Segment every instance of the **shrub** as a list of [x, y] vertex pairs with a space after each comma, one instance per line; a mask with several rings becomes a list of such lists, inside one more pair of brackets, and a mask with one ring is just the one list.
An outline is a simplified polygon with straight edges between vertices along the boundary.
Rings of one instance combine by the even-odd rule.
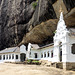
[[33, 64], [40, 65], [40, 62], [38, 60], [34, 60], [31, 59], [27, 60], [28, 65], [29, 64]]
[[32, 5], [34, 9], [36, 8], [37, 4], [37, 2], [33, 2], [33, 4]]
[[32, 63], [32, 60], [30, 59], [26, 61], [29, 63]]
[[55, 34], [56, 33], [56, 29], [53, 33]]
[[31, 61], [34, 63], [39, 63], [39, 61]]

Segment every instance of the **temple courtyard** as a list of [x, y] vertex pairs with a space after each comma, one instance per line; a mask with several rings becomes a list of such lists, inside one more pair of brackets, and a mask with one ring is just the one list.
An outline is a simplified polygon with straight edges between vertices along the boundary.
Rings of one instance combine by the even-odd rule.
[[75, 71], [65, 71], [61, 69], [57, 69], [53, 67], [49, 67], [36, 65], [32, 65], [18, 64], [5, 63], [1, 63], [0, 66], [0, 75], [75, 75]]

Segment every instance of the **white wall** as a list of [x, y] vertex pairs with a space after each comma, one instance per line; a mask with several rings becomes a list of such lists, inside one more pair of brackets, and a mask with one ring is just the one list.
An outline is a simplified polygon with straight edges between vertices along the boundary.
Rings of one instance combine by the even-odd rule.
[[75, 36], [70, 36], [69, 39], [69, 41], [67, 53], [67, 62], [75, 62], [75, 54], [72, 54], [72, 44], [75, 44]]
[[66, 61], [66, 55], [65, 57], [66, 53], [66, 41], [67, 43], [66, 38], [66, 33], [65, 35], [63, 34], [64, 35], [59, 35], [56, 37], [55, 35], [54, 40], [54, 60], [52, 61], [56, 62], [60, 62], [60, 55], [59, 44], [61, 41], [62, 45], [62, 61]]
[[27, 51], [26, 50], [26, 46], [25, 45], [21, 45], [20, 48], [20, 53], [25, 53], [25, 55]]
[[[60, 57], [59, 56], [60, 52], [59, 47], [59, 43], [62, 42], [62, 62], [75, 62], [75, 54], [72, 54], [71, 50], [72, 52], [72, 44], [75, 44], [75, 36], [70, 35], [69, 37], [69, 35], [65, 30], [63, 35], [58, 35], [56, 38], [54, 35], [54, 62], [60, 62]], [[60, 36], [60, 37], [59, 38], [59, 36]]]
[[[2, 60], [0, 60], [0, 63], [7, 62], [19, 62], [20, 60], [20, 54], [18, 53], [8, 53], [6, 54], [0, 54], [2, 56]], [[14, 54], [14, 59], [12, 59], [12, 54]], [[3, 55], [5, 55], [5, 60], [3, 60]], [[8, 55], [8, 59], [6, 59], [6, 55]], [[11, 59], [9, 59], [9, 55], [11, 55]], [[18, 59], [16, 59], [16, 55], [18, 55]]]
[[[40, 59], [43, 60], [53, 61], [53, 58], [51, 58], [51, 51], [53, 50], [53, 46], [51, 46], [47, 48], [38, 49], [40, 50], [31, 49], [31, 55], [29, 59], [40, 60]], [[35, 55], [33, 54], [37, 53], [38, 57], [39, 58], [35, 58]], [[50, 54], [49, 58], [48, 56], [48, 51]], [[44, 57], [44, 53], [46, 53], [46, 57]], [[43, 54], [43, 58], [41, 58], [41, 54]]]
[[[41, 56], [40, 54], [40, 50], [31, 49], [30, 53], [31, 51], [31, 55], [29, 55], [29, 59], [39, 60]], [[35, 58], [35, 53], [37, 53], [37, 58]]]
[[[51, 57], [51, 51], [54, 51], [54, 49], [52, 45], [51, 47], [47, 48], [41, 50], [41, 53], [43, 53], [43, 58], [40, 59], [43, 60], [53, 61], [53, 57]], [[46, 57], [44, 57], [44, 53], [46, 53]], [[49, 53], [49, 58], [48, 55], [48, 51]]]

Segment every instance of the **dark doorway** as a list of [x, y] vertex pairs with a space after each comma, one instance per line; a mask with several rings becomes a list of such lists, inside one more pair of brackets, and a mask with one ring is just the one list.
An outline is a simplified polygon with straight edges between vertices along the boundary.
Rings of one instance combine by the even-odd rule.
[[26, 54], [22, 53], [21, 55], [20, 53], [20, 58], [21, 62], [24, 62], [26, 58]]
[[60, 63], [62, 60], [62, 43], [60, 41], [59, 46], [59, 47], [60, 55], [59, 53]]
[[51, 52], [51, 58], [53, 58], [53, 49]]
[[60, 63], [62, 60], [62, 51], [60, 51]]
[[72, 54], [75, 54], [75, 44], [72, 44]]
[[37, 58], [37, 53], [35, 53], [35, 58]]

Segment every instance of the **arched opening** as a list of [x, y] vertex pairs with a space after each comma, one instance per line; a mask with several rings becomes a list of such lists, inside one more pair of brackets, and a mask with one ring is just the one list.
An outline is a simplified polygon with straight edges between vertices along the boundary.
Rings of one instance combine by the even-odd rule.
[[20, 61], [23, 62], [24, 62], [26, 58], [26, 54], [22, 53], [20, 55]]
[[75, 54], [75, 44], [72, 44], [72, 54]]
[[62, 42], [60, 42], [59, 45], [59, 53], [60, 63], [62, 60]]
[[53, 58], [53, 49], [51, 52], [51, 58]]
[[50, 57], [49, 51], [47, 53], [49, 58], [49, 55]]
[[35, 53], [35, 58], [37, 58], [37, 53]]
[[46, 58], [46, 52], [44, 52], [44, 58]]

